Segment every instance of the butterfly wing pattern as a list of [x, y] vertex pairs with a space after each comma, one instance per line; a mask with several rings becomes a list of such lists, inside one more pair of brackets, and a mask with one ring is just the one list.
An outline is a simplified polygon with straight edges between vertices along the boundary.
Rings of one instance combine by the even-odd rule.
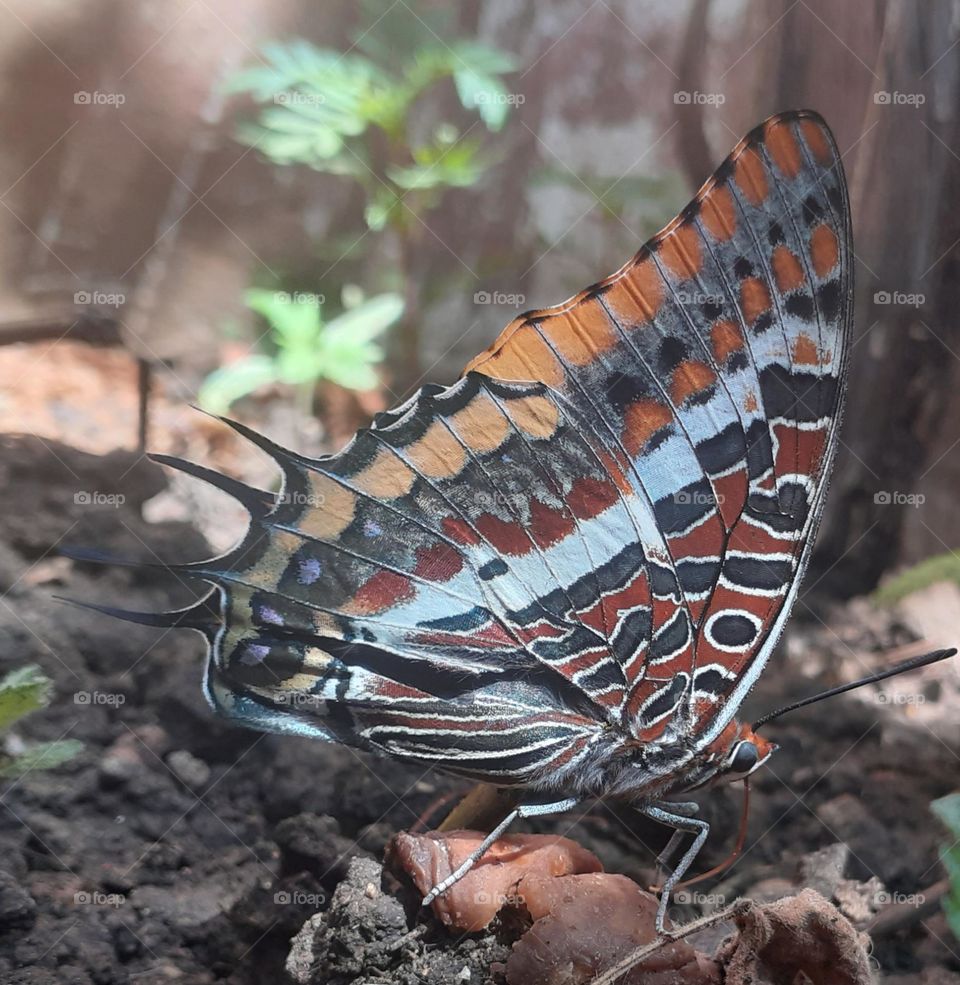
[[614, 274], [561, 305], [520, 315], [450, 388], [428, 386], [399, 408], [381, 415], [337, 455], [307, 459], [233, 423], [276, 459], [284, 478], [277, 497], [231, 485], [252, 512], [249, 532], [236, 549], [214, 560], [180, 567], [216, 585], [204, 602], [176, 617], [207, 634], [210, 644], [205, 690], [216, 709], [257, 728], [312, 735], [493, 782], [570, 798], [626, 793], [647, 803], [686, 785], [697, 758], [723, 735], [770, 655], [790, 610], [812, 546], [836, 445], [847, 355], [852, 284], [849, 209], [840, 158], [830, 132], [816, 113], [801, 110], [773, 117], [745, 137], [683, 212]]

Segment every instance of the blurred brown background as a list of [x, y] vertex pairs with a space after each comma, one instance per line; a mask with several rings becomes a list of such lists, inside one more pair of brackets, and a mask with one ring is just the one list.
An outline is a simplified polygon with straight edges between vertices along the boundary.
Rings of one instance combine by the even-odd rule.
[[[3, 85], [0, 178], [0, 430], [31, 433], [99, 452], [138, 444], [138, 389], [149, 387], [146, 445], [155, 450], [216, 452], [212, 426], [186, 407], [206, 375], [264, 334], [265, 326], [242, 301], [251, 284], [335, 294], [348, 282], [370, 293], [397, 286], [409, 301], [405, 323], [390, 330], [380, 392], [361, 400], [331, 388], [315, 407], [323, 428], [298, 440], [326, 447], [343, 440], [369, 413], [404, 396], [423, 379], [448, 383], [519, 309], [554, 303], [615, 269], [686, 200], [744, 132], [775, 111], [806, 106], [822, 112], [836, 133], [852, 190], [858, 282], [856, 336], [844, 447], [811, 580], [835, 596], [869, 591], [890, 568], [954, 549], [959, 536], [954, 491], [960, 478], [957, 301], [960, 177], [960, 17], [950, 0], [915, 5], [901, 0], [865, 4], [822, 0], [694, 0], [690, 3], [469, 1], [455, 7], [410, 0], [374, 4], [273, 2], [10, 2], [0, 8], [0, 76]], [[364, 197], [345, 178], [300, 165], [279, 165], [236, 137], [238, 123], [255, 111], [250, 96], [224, 90], [238, 71], [264, 64], [265, 40], [301, 38], [341, 53], [359, 53], [371, 41], [402, 50], [404, 23], [442, 45], [462, 37], [514, 56], [516, 69], [500, 76], [512, 100], [503, 128], [489, 132], [458, 104], [449, 78], [433, 87], [409, 125], [450, 118], [461, 126], [453, 143], [482, 136], [489, 163], [473, 185], [445, 189], [439, 202], [407, 217], [403, 258], [393, 242], [363, 224]], [[281, 388], [272, 398], [237, 410], [282, 440], [295, 441], [284, 422], [291, 396]], [[220, 462], [246, 472], [243, 460]]]

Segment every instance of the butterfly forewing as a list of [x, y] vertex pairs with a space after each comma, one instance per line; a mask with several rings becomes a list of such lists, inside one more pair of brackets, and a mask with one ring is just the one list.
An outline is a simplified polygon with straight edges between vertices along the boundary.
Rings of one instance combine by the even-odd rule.
[[616, 274], [563, 305], [521, 316], [469, 368], [501, 378], [540, 377], [584, 412], [611, 456], [623, 462], [637, 516], [652, 508], [658, 536], [642, 536], [647, 574], [653, 575], [651, 635], [643, 672], [634, 682], [625, 705], [625, 726], [642, 739], [716, 734], [733, 714], [775, 643], [812, 544], [836, 438], [850, 310], [849, 215], [840, 159], [828, 129], [814, 113], [793, 113], [775, 117], [746, 137], [684, 212]]
[[790, 606], [814, 534], [836, 436], [849, 314], [849, 220], [839, 157], [825, 124], [811, 113], [777, 116], [744, 139], [688, 208], [617, 273], [562, 305], [522, 315], [450, 388], [430, 387], [378, 420], [338, 455], [307, 460], [251, 434], [281, 464], [285, 485], [272, 511], [252, 517], [250, 534], [236, 550], [196, 570], [222, 587], [224, 624], [214, 633], [207, 692], [225, 710], [258, 726], [316, 734], [500, 783], [555, 784], [585, 760], [630, 744], [702, 744], [723, 727], [767, 658]]

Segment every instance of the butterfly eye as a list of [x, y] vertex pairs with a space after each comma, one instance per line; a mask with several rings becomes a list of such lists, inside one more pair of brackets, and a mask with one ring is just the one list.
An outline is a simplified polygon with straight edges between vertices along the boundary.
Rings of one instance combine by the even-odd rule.
[[759, 752], [755, 744], [749, 741], [743, 741], [737, 745], [728, 761], [727, 770], [736, 773], [747, 773], [757, 765], [759, 758]]

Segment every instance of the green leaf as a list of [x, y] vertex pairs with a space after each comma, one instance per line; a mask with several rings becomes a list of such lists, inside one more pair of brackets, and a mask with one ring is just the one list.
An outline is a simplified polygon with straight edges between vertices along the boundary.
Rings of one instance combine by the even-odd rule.
[[79, 740], [61, 740], [33, 744], [12, 758], [0, 755], [0, 776], [7, 778], [16, 777], [33, 770], [54, 768], [72, 759], [82, 751], [83, 745]]
[[350, 365], [333, 363], [324, 369], [325, 378], [346, 388], [361, 391], [375, 389], [379, 383], [379, 378], [376, 372], [368, 365]]
[[478, 181], [491, 162], [481, 157], [479, 142], [471, 139], [463, 139], [452, 146], [438, 141], [415, 148], [413, 154], [417, 163], [407, 167], [392, 167], [387, 169], [387, 175], [397, 185], [408, 190], [444, 187], [469, 187]]
[[384, 293], [365, 300], [326, 324], [326, 333], [331, 336], [338, 334], [349, 338], [353, 343], [358, 344], [369, 342], [381, 334], [402, 315], [405, 305], [402, 297], [394, 293]]
[[955, 897], [949, 896], [943, 899], [943, 908], [950, 930], [954, 937], [960, 940], [960, 906]]
[[5, 730], [16, 721], [33, 711], [46, 707], [49, 703], [52, 691], [52, 682], [37, 665], [29, 665], [7, 673], [0, 682], [0, 730]]
[[314, 339], [320, 331], [322, 323], [319, 303], [310, 299], [294, 299], [286, 292], [261, 289], [249, 289], [245, 294], [244, 299], [248, 306], [266, 319], [274, 330], [276, 341], [281, 345], [295, 344], [297, 340]]
[[[944, 847], [941, 851], [940, 858], [950, 880], [952, 886], [960, 887], [960, 852], [955, 848], [951, 849]], [[959, 895], [954, 891], [953, 896]]]
[[943, 898], [943, 908], [950, 928], [955, 937], [960, 938], [960, 845], [956, 844], [960, 836], [960, 793], [954, 793], [933, 801], [930, 806], [933, 812], [949, 831], [953, 840], [951, 844], [943, 847], [941, 854], [941, 860], [947, 872], [950, 886], [949, 894]]
[[926, 559], [887, 581], [874, 593], [874, 599], [880, 606], [891, 606], [914, 592], [919, 591], [937, 582], [948, 581], [960, 585], [960, 554], [950, 551]]
[[510, 96], [500, 80], [491, 75], [468, 68], [456, 70], [454, 76], [455, 87], [462, 105], [469, 110], [476, 110], [482, 120], [489, 130], [495, 132], [500, 130], [508, 118], [511, 106]]
[[204, 381], [198, 393], [198, 401], [201, 407], [211, 413], [218, 414], [226, 413], [234, 402], [264, 386], [276, 381], [276, 374], [273, 361], [269, 356], [254, 354], [214, 370]]
[[931, 802], [930, 807], [933, 812], [955, 837], [960, 838], [960, 793], [953, 793]]
[[315, 344], [292, 347], [278, 352], [275, 362], [275, 366], [278, 379], [287, 384], [296, 386], [316, 380], [319, 375], [319, 355], [318, 348]]
[[374, 231], [381, 231], [403, 207], [401, 199], [392, 188], [378, 185], [374, 190], [364, 209], [364, 218], [369, 228]]

